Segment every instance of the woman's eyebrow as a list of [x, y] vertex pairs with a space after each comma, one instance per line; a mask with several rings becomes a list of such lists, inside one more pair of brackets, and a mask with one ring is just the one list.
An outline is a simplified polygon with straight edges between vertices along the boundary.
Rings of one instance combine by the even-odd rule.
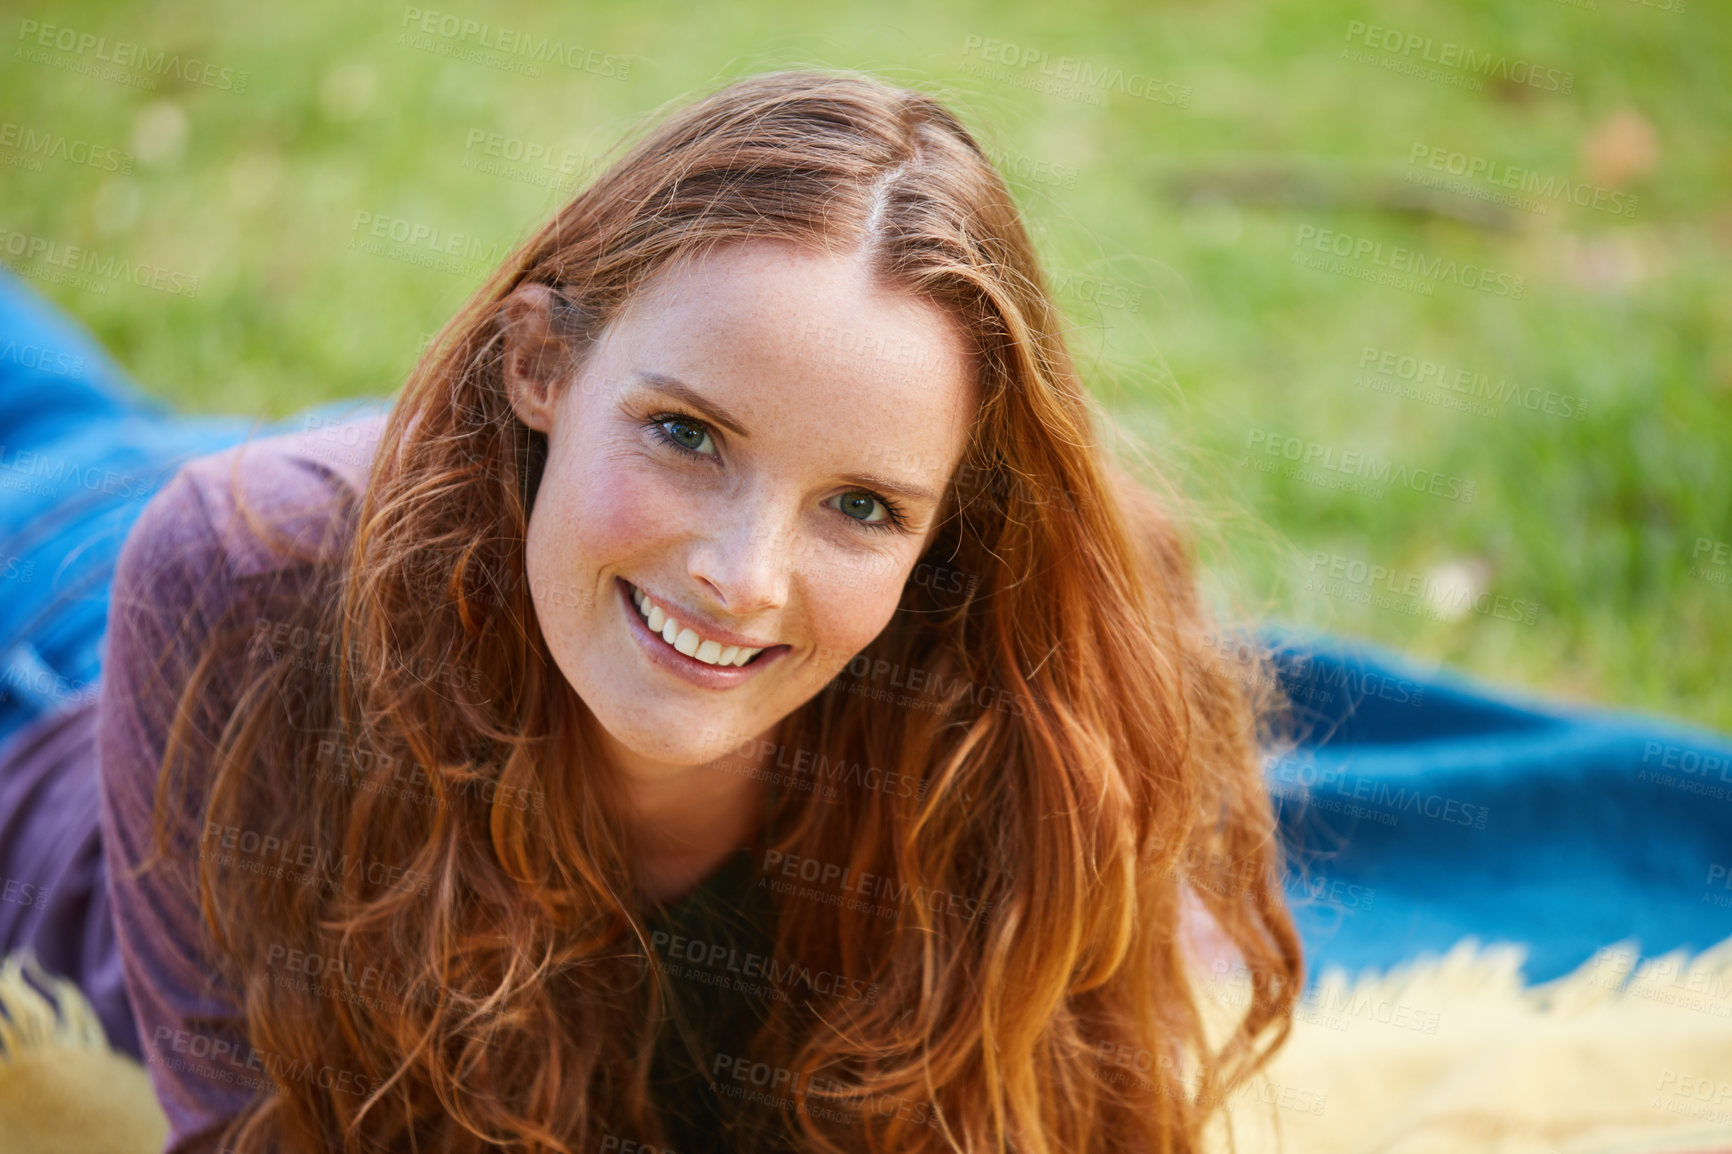
[[842, 479], [852, 484], [858, 484], [865, 488], [881, 490], [914, 502], [938, 503], [938, 495], [926, 487], [903, 481], [879, 473], [869, 472], [855, 472], [845, 475]]
[[717, 403], [706, 398], [696, 390], [678, 378], [650, 370], [636, 370], [637, 378], [660, 391], [681, 401], [729, 431], [743, 438], [750, 438], [741, 422], [730, 414]]
[[[722, 427], [744, 438], [750, 438], [741, 423], [718, 404], [704, 396], [679, 378], [651, 370], [637, 370], [635, 376], [644, 383], [684, 403]], [[939, 495], [925, 486], [874, 472], [866, 471], [847, 474], [842, 480], [868, 488], [879, 489], [915, 502], [938, 503]]]

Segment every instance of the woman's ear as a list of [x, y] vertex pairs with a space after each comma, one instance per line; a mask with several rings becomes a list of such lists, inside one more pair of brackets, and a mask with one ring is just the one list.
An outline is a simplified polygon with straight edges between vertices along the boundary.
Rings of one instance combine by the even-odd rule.
[[545, 434], [551, 430], [561, 374], [570, 364], [569, 350], [556, 333], [552, 316], [555, 294], [549, 286], [537, 282], [521, 284], [501, 303], [500, 322], [502, 332], [504, 385], [512, 407], [524, 424]]

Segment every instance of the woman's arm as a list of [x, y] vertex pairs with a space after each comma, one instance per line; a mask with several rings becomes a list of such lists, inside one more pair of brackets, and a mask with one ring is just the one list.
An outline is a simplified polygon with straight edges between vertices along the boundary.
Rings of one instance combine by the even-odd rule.
[[248, 1046], [236, 992], [214, 977], [211, 942], [198, 909], [194, 872], [206, 792], [197, 772], [172, 816], [171, 837], [176, 854], [137, 878], [132, 868], [153, 853], [153, 800], [169, 722], [196, 657], [196, 649], [233, 595], [234, 581], [194, 473], [184, 468], [147, 503], [118, 555], [99, 696], [98, 750], [104, 852], [119, 951], [147, 1068], [170, 1125], [166, 1151], [175, 1154], [217, 1150], [221, 1128], [268, 1081], [264, 1056]]

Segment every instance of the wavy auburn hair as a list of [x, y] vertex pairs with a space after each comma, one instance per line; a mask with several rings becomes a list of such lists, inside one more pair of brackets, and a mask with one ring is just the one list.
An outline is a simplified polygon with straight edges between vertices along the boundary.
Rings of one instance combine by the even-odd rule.
[[[881, 283], [937, 304], [958, 322], [975, 352], [982, 402], [926, 557], [972, 577], [961, 601], [910, 580], [892, 621], [862, 654], [954, 687], [929, 709], [904, 709], [834, 682], [778, 723], [777, 743], [912, 776], [921, 790], [852, 792], [839, 806], [797, 791], [775, 798], [772, 848], [991, 904], [971, 921], [904, 903], [894, 922], [822, 904], [775, 919], [777, 956], [878, 983], [870, 1003], [810, 992], [775, 1007], [753, 1053], [795, 1072], [800, 1104], [781, 1136], [788, 1148], [819, 1151], [1195, 1151], [1219, 1107], [1286, 1041], [1303, 971], [1300, 943], [1282, 893], [1282, 851], [1258, 756], [1280, 704], [1259, 654], [1220, 646], [1175, 509], [1107, 457], [1042, 270], [1005, 183], [971, 133], [936, 98], [861, 74], [788, 71], [741, 79], [669, 116], [518, 248], [426, 351], [388, 415], [363, 494], [341, 497], [327, 533], [247, 600], [248, 618], [213, 632], [180, 695], [156, 795], [159, 852], [172, 782], [208, 780], [205, 818], [355, 861], [399, 863], [427, 884], [403, 886], [357, 870], [332, 887], [289, 885], [199, 856], [197, 893], [221, 966], [243, 1001], [249, 1041], [266, 1052], [354, 1073], [348, 1088], [281, 1075], [228, 1130], [238, 1149], [592, 1151], [606, 1134], [663, 1135], [647, 1078], [664, 972], [645, 942], [646, 901], [633, 882], [621, 812], [539, 628], [523, 567], [527, 523], [547, 446], [509, 404], [502, 365], [513, 290], [544, 284], [558, 303], [545, 353], [567, 380], [626, 301], [670, 262], [750, 239], [779, 239], [831, 254], [863, 250]], [[1242, 1018], [1215, 1040], [1180, 930], [1185, 902], [1200, 901], [1257, 978]], [[287, 945], [338, 962], [326, 979], [347, 995], [367, 968], [394, 976], [401, 1005], [277, 985], [259, 971], [267, 950]], [[415, 768], [437, 805], [410, 804], [326, 771], [334, 751]], [[294, 621], [322, 640], [317, 660], [281, 660], [240, 641], [261, 619]], [[887, 1097], [933, 1105], [937, 1123], [870, 1107]], [[1109, 1077], [1126, 1053], [1141, 1076]]]

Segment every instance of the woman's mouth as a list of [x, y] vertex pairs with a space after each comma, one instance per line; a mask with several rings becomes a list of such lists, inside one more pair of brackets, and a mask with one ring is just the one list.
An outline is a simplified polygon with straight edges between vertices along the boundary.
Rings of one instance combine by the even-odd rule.
[[706, 687], [719, 688], [732, 687], [752, 676], [792, 648], [784, 643], [763, 647], [744, 646], [706, 637], [703, 630], [681, 621], [631, 583], [618, 578], [624, 607], [634, 621], [632, 631], [653, 661], [684, 679]]

